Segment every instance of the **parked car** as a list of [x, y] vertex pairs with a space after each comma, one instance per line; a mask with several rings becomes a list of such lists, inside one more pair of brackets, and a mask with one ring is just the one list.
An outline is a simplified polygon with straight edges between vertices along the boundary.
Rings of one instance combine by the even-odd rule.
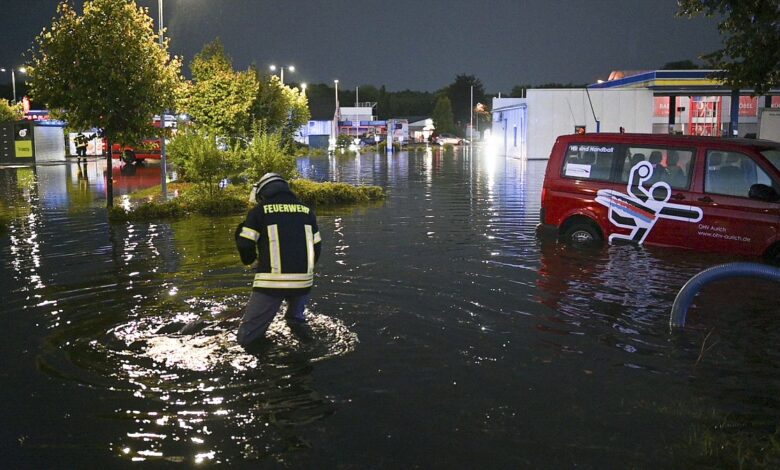
[[459, 137], [452, 134], [446, 133], [442, 133], [435, 138], [435, 142], [439, 145], [448, 145], [446, 144], [454, 145], [458, 145], [467, 144], [468, 142], [467, 140]]
[[780, 258], [780, 143], [760, 140], [645, 134], [585, 134], [560, 136], [555, 142], [547, 167], [542, 191], [540, 233], [551, 233], [568, 242], [576, 243], [625, 242], [751, 255], [763, 255], [774, 260]]

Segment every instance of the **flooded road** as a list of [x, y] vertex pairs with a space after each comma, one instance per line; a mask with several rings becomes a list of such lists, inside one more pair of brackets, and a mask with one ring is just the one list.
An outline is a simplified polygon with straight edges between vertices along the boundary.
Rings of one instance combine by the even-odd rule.
[[[241, 266], [233, 244], [233, 230], [243, 216], [111, 225], [107, 223], [102, 162], [0, 170], [0, 211], [14, 217], [8, 232], [0, 236], [4, 361], [0, 435], [5, 462], [25, 467], [131, 466], [135, 463], [227, 464], [249, 468], [533, 468], [676, 467], [778, 463], [778, 418], [780, 414], [780, 322], [776, 285], [755, 281], [723, 282], [705, 289], [692, 307], [685, 332], [668, 330], [670, 306], [682, 284], [702, 269], [738, 258], [676, 250], [619, 246], [582, 251], [535, 237], [544, 162], [525, 162], [456, 150], [453, 155], [439, 152], [300, 158], [300, 171], [311, 179], [380, 185], [389, 191], [383, 204], [317, 211], [324, 248], [309, 311], [315, 341], [303, 342], [278, 321], [271, 326], [272, 346], [251, 356], [235, 344], [236, 316], [248, 298], [251, 275]], [[149, 167], [130, 175], [115, 174], [118, 194], [159, 182], [159, 167]], [[209, 322], [192, 336], [177, 333], [182, 324], [198, 318]]]

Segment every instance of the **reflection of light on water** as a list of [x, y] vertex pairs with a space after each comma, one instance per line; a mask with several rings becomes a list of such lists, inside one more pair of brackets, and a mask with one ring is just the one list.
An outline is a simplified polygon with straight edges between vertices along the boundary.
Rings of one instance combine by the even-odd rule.
[[[230, 435], [238, 450], [246, 458], [256, 458], [267, 453], [280, 427], [319, 419], [328, 413], [330, 402], [321, 398], [309, 385], [310, 364], [353, 351], [358, 343], [357, 336], [338, 319], [307, 310], [307, 318], [313, 341], [307, 341], [292, 332], [280, 314], [276, 316], [267, 333], [268, 347], [256, 355], [248, 353], [234, 341], [239, 319], [236, 312], [231, 316], [225, 315], [237, 298], [226, 301], [190, 299], [191, 311], [136, 318], [109, 331], [114, 340], [91, 342], [92, 348], [102, 356], [113, 357], [118, 364], [116, 377], [136, 388], [135, 395], [147, 409], [120, 411], [134, 423], [135, 429], [125, 434], [124, 442], [113, 443], [118, 454], [132, 461], [166, 461], [199, 464], [224, 462], [230, 453], [222, 441], [215, 443], [213, 436]], [[180, 327], [196, 319], [209, 320], [194, 334], [179, 334]]]
[[[239, 324], [237, 318], [220, 326], [210, 327], [201, 334], [188, 335], [184, 334], [161, 335], [156, 333], [156, 329], [141, 330], [129, 325], [115, 329], [113, 333], [127, 344], [145, 342], [146, 346], [139, 355], [148, 357], [157, 363], [166, 367], [194, 371], [203, 371], [212, 370], [217, 367], [228, 365], [235, 370], [243, 371], [258, 366], [257, 356], [247, 354], [235, 341], [235, 330]], [[353, 350], [357, 343], [357, 337], [337, 319], [308, 312], [307, 319], [313, 335], [326, 343], [327, 350], [319, 351], [319, 356], [310, 358], [315, 362], [330, 357], [347, 353]], [[268, 341], [281, 349], [300, 348], [302, 343], [286, 324], [281, 316], [277, 316], [270, 326], [267, 333]], [[173, 317], [174, 322], [186, 323], [198, 317], [191, 315]], [[142, 376], [147, 372], [131, 368], [127, 370], [131, 375]]]

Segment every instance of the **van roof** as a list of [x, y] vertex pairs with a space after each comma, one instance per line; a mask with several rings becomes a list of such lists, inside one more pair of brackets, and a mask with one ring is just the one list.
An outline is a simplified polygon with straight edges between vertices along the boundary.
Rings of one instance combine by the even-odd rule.
[[700, 136], [665, 134], [627, 133], [587, 133], [585, 134], [575, 134], [561, 135], [568, 140], [593, 141], [626, 142], [637, 141], [647, 142], [703, 144], [708, 145], [729, 145], [746, 146], [760, 148], [780, 148], [780, 142], [776, 142], [767, 140], [740, 138], [730, 138], [707, 136]]

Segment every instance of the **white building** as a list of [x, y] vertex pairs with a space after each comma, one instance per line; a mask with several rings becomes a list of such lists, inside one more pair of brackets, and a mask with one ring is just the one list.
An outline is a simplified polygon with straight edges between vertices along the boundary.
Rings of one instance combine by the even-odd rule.
[[[758, 110], [764, 107], [780, 107], [778, 97], [750, 97], [750, 90], [741, 90], [738, 96], [720, 82], [712, 78], [713, 70], [659, 71], [643, 72], [628, 76], [613, 73], [615, 79], [579, 89], [528, 89], [525, 98], [494, 98], [493, 103], [492, 142], [499, 154], [524, 159], [547, 159], [555, 140], [559, 135], [570, 134], [582, 129], [587, 133], [606, 132], [666, 133], [725, 136], [754, 136], [758, 129]], [[780, 94], [780, 90], [771, 90], [770, 94]]]

